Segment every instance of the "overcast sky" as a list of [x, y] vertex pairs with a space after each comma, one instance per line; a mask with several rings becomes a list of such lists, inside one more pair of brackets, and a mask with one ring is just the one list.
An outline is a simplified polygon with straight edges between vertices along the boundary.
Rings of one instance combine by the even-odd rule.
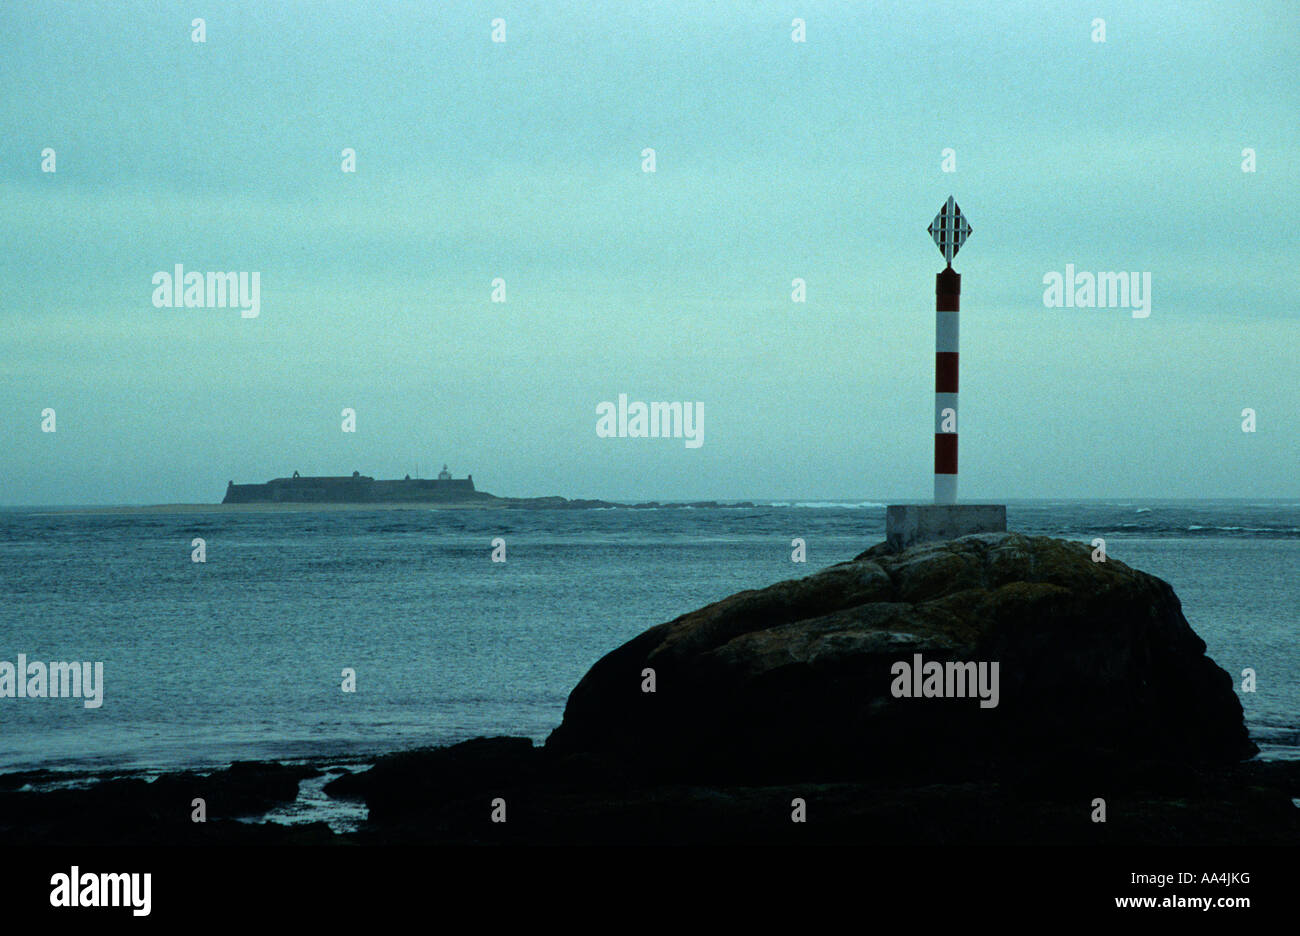
[[[1300, 497], [1300, 291], [1297, 274], [1300, 17], [1292, 3], [761, 3], [493, 3], [35, 3], [0, 7], [0, 504], [217, 502], [226, 485], [291, 474], [431, 475], [444, 462], [493, 494], [623, 498], [929, 499], [933, 464], [934, 276], [944, 264], [925, 227], [952, 193], [975, 229], [954, 265], [962, 273], [960, 497]], [[153, 277], [182, 263], [186, 271], [259, 272], [260, 315], [227, 308], [155, 308]], [[704, 441], [597, 437], [597, 404], [628, 399], [702, 403]], [[1150, 317], [1122, 308], [1045, 308], [1044, 275], [1077, 271], [1150, 273]], [[191, 41], [193, 17], [206, 17], [206, 43]], [[807, 302], [791, 302], [793, 279], [806, 280]], [[356, 410], [356, 433], [341, 431], [343, 408]], [[343, 149], [356, 150], [356, 173], [341, 172]], [[792, 42], [793, 18], [806, 20], [806, 42]], [[1257, 432], [1242, 432], [1244, 408], [1256, 410]], [[506, 42], [491, 41], [495, 17], [506, 20]], [[491, 302], [495, 278], [505, 280], [506, 303]], [[44, 149], [55, 150], [56, 172], [41, 172]], [[44, 409], [56, 410], [56, 432], [42, 432]], [[1256, 172], [1242, 172], [1245, 148], [1255, 150]], [[655, 149], [655, 173], [643, 172], [644, 148]], [[943, 149], [955, 150], [955, 172], [943, 172]]]

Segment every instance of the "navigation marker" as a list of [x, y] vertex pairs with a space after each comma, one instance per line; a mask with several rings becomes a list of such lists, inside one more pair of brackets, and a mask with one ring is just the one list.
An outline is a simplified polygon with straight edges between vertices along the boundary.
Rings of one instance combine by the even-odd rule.
[[927, 230], [945, 258], [946, 268], [936, 275], [936, 341], [934, 431], [934, 503], [922, 505], [890, 505], [886, 515], [886, 540], [893, 549], [903, 549], [917, 542], [952, 538], [973, 533], [1006, 531], [1006, 505], [957, 505], [959, 311], [961, 276], [952, 269], [952, 260], [973, 230], [950, 195]]
[[951, 195], [927, 229], [944, 257], [948, 267], [951, 267], [952, 261], [972, 230], [953, 197]]

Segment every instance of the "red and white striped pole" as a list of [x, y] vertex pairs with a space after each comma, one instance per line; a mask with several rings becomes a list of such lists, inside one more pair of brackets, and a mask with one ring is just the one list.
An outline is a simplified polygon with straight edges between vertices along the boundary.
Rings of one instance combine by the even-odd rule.
[[936, 276], [935, 448], [934, 471], [934, 503], [939, 504], [955, 504], [957, 499], [958, 447], [957, 415], [958, 403], [960, 275], [949, 266]]
[[958, 436], [957, 416], [960, 277], [952, 268], [952, 260], [972, 230], [953, 198], [949, 197], [928, 229], [946, 261], [946, 268], [936, 276], [936, 365], [934, 502], [939, 505], [954, 505], [957, 498], [957, 458]]

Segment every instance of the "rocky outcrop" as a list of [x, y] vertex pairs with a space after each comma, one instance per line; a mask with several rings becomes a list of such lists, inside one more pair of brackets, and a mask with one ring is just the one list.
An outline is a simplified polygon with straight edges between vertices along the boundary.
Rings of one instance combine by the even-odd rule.
[[[978, 780], [948, 780], [893, 777], [834, 782], [794, 781], [783, 783], [657, 783], [635, 780], [594, 755], [562, 757], [519, 738], [496, 738], [384, 757], [374, 769], [332, 782], [326, 789], [334, 795], [361, 798], [370, 806], [370, 820], [360, 831], [337, 839], [358, 844], [600, 844], [604, 845], [807, 844], [945, 847], [955, 845], [1294, 845], [1300, 842], [1300, 814], [1290, 798], [1300, 793], [1300, 762], [1251, 762], [1227, 766], [1191, 766], [1150, 760], [1091, 762], [1066, 768], [1037, 765]], [[1091, 820], [1096, 796], [1105, 796], [1109, 816], [1103, 824]], [[796, 798], [806, 803], [807, 823], [791, 822]], [[506, 823], [491, 819], [499, 803], [509, 810]]]
[[[44, 793], [21, 791], [43, 774], [0, 777], [0, 835], [25, 843], [650, 844], [843, 844], [948, 846], [955, 844], [1235, 845], [1300, 843], [1300, 762], [1236, 763], [1254, 752], [1230, 678], [1209, 659], [1168, 584], [1113, 559], [1096, 564], [1083, 544], [1012, 534], [982, 534], [894, 553], [880, 547], [805, 578], [741, 593], [650, 629], [599, 660], [572, 692], [562, 723], [542, 748], [523, 738], [479, 738], [452, 747], [398, 752], [329, 782], [327, 794], [365, 801], [369, 820], [359, 831], [334, 835], [322, 826], [288, 829], [232, 819], [293, 798], [303, 768], [243, 764], [205, 778], [187, 774]], [[894, 664], [923, 662], [998, 662], [997, 706], [981, 707], [979, 698], [898, 698]], [[214, 821], [195, 826], [187, 810], [192, 796], [206, 795]], [[1105, 799], [1107, 822], [1092, 821], [1097, 796]], [[647, 669], [654, 669], [655, 692], [642, 692]], [[791, 821], [806, 806], [806, 822]]]
[[[1170, 585], [1112, 558], [1096, 563], [1084, 544], [1011, 533], [974, 535], [893, 553], [881, 546], [813, 575], [738, 594], [650, 629], [599, 660], [572, 692], [562, 722], [546, 743], [552, 753], [600, 753], [664, 779], [829, 779], [909, 773], [935, 777], [1003, 769], [1014, 763], [1096, 763], [1105, 758], [1152, 757], [1187, 763], [1231, 762], [1254, 754], [1229, 676], [1205, 655], [1205, 644], [1190, 628]], [[997, 664], [997, 705], [982, 707], [978, 698], [896, 698], [897, 663], [915, 664], [918, 654], [923, 664], [963, 661]], [[642, 691], [652, 669], [656, 691]]]
[[[205, 775], [187, 771], [162, 775], [151, 780], [136, 778], [83, 778], [90, 785], [40, 791], [28, 790], [24, 787], [52, 780], [54, 775], [44, 770], [0, 777], [0, 837], [10, 844], [41, 844], [124, 845], [155, 844], [183, 845], [252, 843], [263, 844], [311, 844], [330, 840], [331, 832], [324, 823], [287, 827], [271, 823], [249, 824], [239, 819], [256, 817], [297, 799], [301, 780], [321, 773], [313, 767], [242, 761]], [[206, 822], [193, 822], [195, 797], [205, 800]]]

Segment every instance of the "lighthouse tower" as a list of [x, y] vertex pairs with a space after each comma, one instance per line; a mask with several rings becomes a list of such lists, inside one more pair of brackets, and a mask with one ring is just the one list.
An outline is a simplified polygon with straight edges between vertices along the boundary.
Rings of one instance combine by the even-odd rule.
[[957, 505], [959, 328], [961, 276], [952, 269], [952, 261], [972, 230], [951, 195], [928, 229], [946, 261], [946, 268], [936, 275], [936, 321], [934, 431], [934, 503], [930, 505], [892, 505], [887, 508], [886, 523], [887, 542], [897, 550], [925, 540], [948, 539], [972, 533], [1006, 531], [1006, 505]]

